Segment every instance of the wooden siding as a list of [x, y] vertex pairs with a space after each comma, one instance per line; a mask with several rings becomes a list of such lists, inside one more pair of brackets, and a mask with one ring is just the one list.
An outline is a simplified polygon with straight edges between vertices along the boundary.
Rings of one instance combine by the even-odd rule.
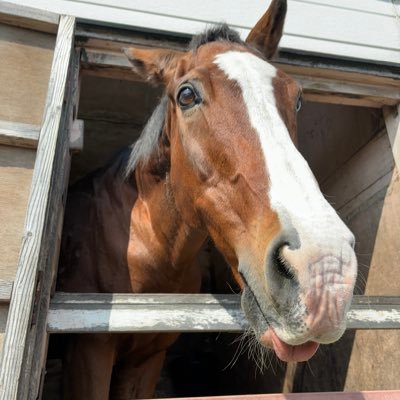
[[[284, 38], [281, 43], [282, 49], [327, 56], [366, 60], [379, 63], [400, 64], [400, 6], [389, 1], [371, 0], [358, 1], [354, 0], [290, 0]], [[187, 0], [183, 2], [158, 0], [147, 2], [140, 0], [121, 0], [117, 3], [111, 0], [11, 0], [17, 3], [60, 13], [72, 14], [80, 19], [92, 20], [105, 24], [123, 25], [146, 30], [183, 35], [190, 35], [200, 32], [207, 26], [224, 21], [237, 28], [244, 38], [268, 5], [269, 1], [249, 0], [219, 0], [216, 4], [215, 0]]]
[[0, 120], [37, 125], [41, 124], [54, 49], [54, 35], [29, 30], [0, 23], [0, 58], [1, 62], [0, 71]]

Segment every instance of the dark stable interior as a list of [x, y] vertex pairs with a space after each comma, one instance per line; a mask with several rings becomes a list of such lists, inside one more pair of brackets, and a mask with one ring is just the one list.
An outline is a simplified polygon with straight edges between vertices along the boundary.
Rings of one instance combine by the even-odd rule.
[[[348, 331], [341, 340], [335, 344], [321, 347], [316, 355], [310, 362], [287, 366], [270, 353], [264, 372], [259, 369], [256, 350], [249, 340], [237, 334], [206, 333], [202, 334], [183, 334], [170, 349], [156, 392], [156, 397], [200, 396], [291, 391], [317, 391], [342, 390], [354, 333]], [[128, 81], [91, 76], [83, 76], [78, 116], [85, 123], [83, 152], [73, 155], [70, 180], [72, 184], [90, 172], [102, 166], [118, 151], [136, 140], [162, 92], [142, 82]], [[334, 195], [339, 179], [345, 179], [336, 173], [381, 133], [383, 124], [380, 110], [347, 106], [304, 102], [298, 121], [298, 141], [299, 149], [310, 164], [326, 196]], [[229, 270], [220, 254], [208, 243], [203, 252], [204, 265], [202, 293], [228, 293], [237, 292], [237, 288]], [[61, 390], [62, 351], [58, 345], [60, 338], [51, 337], [43, 399], [59, 399]], [[372, 234], [359, 244], [363, 249], [362, 264], [368, 266], [374, 243]], [[352, 216], [353, 220], [346, 220], [353, 230], [362, 230]], [[363, 292], [363, 281], [358, 284], [359, 293]], [[341, 362], [334, 361], [337, 353], [341, 354]], [[332, 363], [331, 369], [326, 367], [326, 363]]]

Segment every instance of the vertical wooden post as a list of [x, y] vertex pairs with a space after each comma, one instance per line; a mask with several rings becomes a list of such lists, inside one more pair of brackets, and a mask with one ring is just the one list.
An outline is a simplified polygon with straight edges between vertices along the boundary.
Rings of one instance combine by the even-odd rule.
[[69, 145], [68, 134], [64, 121], [68, 121], [66, 94], [68, 90], [68, 80], [74, 41], [75, 18], [67, 16], [61, 16], [59, 25], [44, 114], [41, 128], [23, 237], [19, 258], [17, 272], [10, 304], [0, 368], [0, 399], [7, 400], [37, 398], [38, 382], [30, 388], [31, 376], [37, 379], [37, 365], [35, 366], [34, 355], [39, 363], [43, 362], [44, 342], [42, 328], [45, 324], [50, 292], [52, 271], [58, 251], [59, 243], [58, 230], [62, 221], [65, 166], [69, 161], [68, 149]]

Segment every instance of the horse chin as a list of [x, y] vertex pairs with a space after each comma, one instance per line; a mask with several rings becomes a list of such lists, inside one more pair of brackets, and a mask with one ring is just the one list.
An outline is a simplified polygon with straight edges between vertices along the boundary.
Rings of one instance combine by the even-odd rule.
[[273, 349], [279, 359], [286, 362], [293, 361], [300, 362], [309, 360], [315, 353], [319, 347], [319, 343], [312, 341], [305, 341], [304, 343], [293, 345], [287, 343], [280, 338], [276, 331], [280, 328], [274, 326], [278, 324], [269, 316], [266, 316], [262, 310], [254, 294], [249, 286], [245, 284], [242, 294], [241, 302], [243, 310], [258, 341], [262, 346]]

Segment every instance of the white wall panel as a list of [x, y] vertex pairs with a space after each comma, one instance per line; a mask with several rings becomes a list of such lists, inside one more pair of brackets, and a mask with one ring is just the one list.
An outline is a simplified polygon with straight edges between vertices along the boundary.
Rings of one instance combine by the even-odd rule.
[[[283, 49], [328, 56], [367, 60], [380, 63], [400, 64], [400, 0], [289, 0], [287, 23], [281, 45]], [[194, 34], [202, 31], [205, 27], [218, 22], [226, 22], [238, 30], [244, 38], [268, 5], [270, 0], [149, 0], [10, 0], [14, 2], [40, 8], [59, 13], [71, 14], [80, 18], [150, 30], [178, 34]]]

